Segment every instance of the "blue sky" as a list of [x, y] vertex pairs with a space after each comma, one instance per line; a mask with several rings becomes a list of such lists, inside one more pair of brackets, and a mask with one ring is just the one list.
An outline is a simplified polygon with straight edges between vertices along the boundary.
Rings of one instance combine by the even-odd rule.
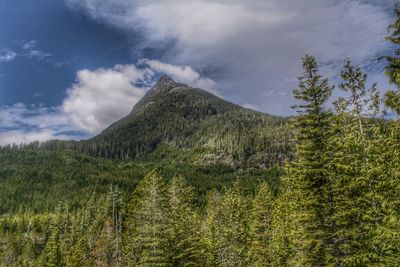
[[[13, 61], [0, 63], [0, 71], [1, 75], [0, 82], [0, 105], [13, 104], [19, 101], [28, 104], [41, 102], [46, 105], [59, 105], [64, 97], [64, 92], [74, 81], [77, 70], [84, 68], [93, 69], [112, 66], [117, 63], [123, 64], [131, 62], [128, 42], [126, 36], [118, 32], [109, 30], [103, 25], [94, 23], [83, 16], [72, 12], [63, 1], [45, 0], [28, 1], [24, 0], [0, 0], [0, 49], [11, 51], [19, 54]], [[24, 45], [34, 39], [32, 50], [39, 51], [48, 56], [42, 57], [31, 57], [27, 55], [32, 49], [23, 49]]]
[[333, 84], [338, 82], [337, 75], [345, 59], [349, 58], [367, 71], [372, 81], [378, 81], [382, 92], [388, 88], [387, 80], [382, 73], [382, 63], [375, 62], [378, 57], [389, 52], [392, 48], [384, 39], [386, 28], [393, 19], [392, 10], [395, 0], [268, 0], [250, 0], [245, 2], [237, 0], [172, 0], [168, 1], [144, 0], [0, 0], [0, 144], [27, 142], [35, 140], [87, 138], [94, 135], [116, 120], [122, 118], [153, 84], [161, 74], [167, 74], [179, 81], [197, 87], [201, 87], [240, 105], [278, 115], [290, 114], [291, 92], [296, 86], [296, 78], [301, 72], [300, 58], [306, 53], [311, 53], [319, 59], [322, 73], [330, 78]]

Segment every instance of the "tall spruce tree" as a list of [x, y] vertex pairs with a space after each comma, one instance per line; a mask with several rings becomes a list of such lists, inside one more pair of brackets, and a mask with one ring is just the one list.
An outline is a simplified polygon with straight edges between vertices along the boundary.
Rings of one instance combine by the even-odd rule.
[[200, 219], [193, 206], [194, 198], [193, 188], [187, 184], [183, 177], [179, 176], [176, 176], [168, 182], [166, 193], [167, 204], [166, 209], [167, 236], [170, 259], [170, 264], [173, 266], [201, 266], [204, 261], [204, 257], [200, 243]]
[[[390, 187], [391, 190], [386, 190], [386, 196], [390, 191], [389, 195], [392, 201], [385, 201], [385, 207], [389, 206], [394, 207], [394, 210], [388, 218], [386, 218], [386, 225], [391, 229], [400, 229], [400, 205], [399, 201], [400, 187], [398, 182], [400, 175], [398, 170], [400, 169], [400, 161], [399, 157], [400, 151], [400, 123], [398, 119], [397, 121], [390, 122], [384, 130], [384, 142], [380, 142], [377, 147], [381, 147], [381, 158], [385, 161], [380, 161], [382, 170], [380, 173], [391, 178], [392, 183]], [[389, 82], [393, 84], [397, 87], [396, 90], [388, 91], [385, 96], [385, 105], [397, 113], [397, 116], [400, 116], [400, 35], [400, 4], [397, 4], [394, 9], [395, 21], [388, 27], [390, 35], [386, 39], [392, 43], [396, 49], [392, 55], [383, 57], [387, 60], [387, 65], [385, 69], [385, 73], [389, 78]], [[399, 255], [398, 245], [400, 238], [400, 231], [396, 230], [395, 233], [392, 231], [384, 231], [387, 238], [391, 240], [397, 240], [397, 245], [393, 246], [393, 242], [390, 242], [391, 245], [387, 245], [384, 247], [394, 255]], [[393, 266], [400, 264], [399, 256], [390, 257]]]
[[339, 265], [360, 266], [373, 262], [373, 255], [370, 241], [373, 237], [374, 227], [379, 220], [379, 206], [378, 193], [376, 189], [377, 181], [375, 176], [371, 171], [371, 162], [374, 162], [377, 155], [369, 153], [373, 136], [373, 129], [376, 125], [373, 118], [378, 112], [380, 100], [375, 84], [367, 88], [367, 75], [362, 72], [360, 68], [356, 68], [347, 60], [341, 74], [342, 82], [338, 87], [348, 95], [340, 98], [335, 102], [337, 113], [333, 125], [334, 133], [329, 141], [330, 150], [334, 155], [330, 164], [331, 168], [335, 193], [334, 197], [336, 213], [335, 215], [336, 229], [335, 243], [340, 253], [334, 256]]
[[207, 258], [207, 262], [206, 266], [247, 266], [247, 259], [249, 236], [249, 224], [248, 211], [250, 208], [249, 198], [245, 196], [238, 182], [236, 182], [232, 187], [228, 189], [226, 193], [222, 196], [217, 192], [212, 192], [207, 199], [206, 216], [203, 228], [203, 241], [206, 246]]
[[272, 211], [271, 238], [268, 252], [271, 258], [271, 266], [280, 266], [284, 267], [289, 266], [296, 266], [297, 265], [298, 258], [294, 257], [297, 252], [298, 247], [296, 245], [294, 241], [295, 237], [293, 234], [297, 226], [292, 220], [294, 212], [296, 208], [296, 202], [294, 199], [294, 191], [292, 188], [292, 180], [287, 176], [283, 176], [281, 180], [280, 187], [277, 196], [274, 201], [274, 205]]
[[165, 185], [162, 177], [153, 171], [144, 178], [138, 185], [135, 190], [134, 195], [129, 205], [129, 219], [127, 225], [127, 231], [124, 239], [125, 245], [124, 250], [124, 265], [129, 266], [168, 266], [169, 261], [168, 257], [167, 238], [167, 225], [165, 213], [166, 211]]
[[257, 194], [253, 201], [252, 207], [250, 227], [249, 232], [250, 232], [249, 259], [248, 261], [251, 266], [271, 266], [271, 261], [270, 246], [272, 235], [272, 215], [274, 203], [273, 195], [270, 188], [268, 184], [264, 182], [259, 186]]
[[323, 78], [319, 73], [317, 63], [314, 57], [307, 55], [303, 59], [304, 74], [299, 78], [299, 87], [294, 92], [294, 97], [302, 102], [295, 107], [299, 115], [294, 119], [293, 124], [296, 136], [296, 159], [289, 165], [288, 174], [293, 192], [293, 199], [296, 203], [296, 207], [293, 211], [292, 218], [297, 225], [297, 231], [295, 235], [296, 244], [298, 248], [295, 256], [298, 263], [308, 266], [324, 266], [332, 261], [332, 240], [335, 224], [332, 220], [334, 213], [332, 183], [329, 176], [328, 165], [330, 157], [326, 146], [330, 131], [330, 114], [324, 107], [334, 88], [328, 84], [328, 80]]
[[93, 224], [97, 230], [94, 234], [97, 238], [96, 238], [92, 253], [94, 256], [97, 266], [121, 266], [121, 244], [122, 222], [122, 215], [123, 203], [121, 198], [121, 194], [118, 188], [111, 186], [109, 193], [99, 205], [99, 211]]

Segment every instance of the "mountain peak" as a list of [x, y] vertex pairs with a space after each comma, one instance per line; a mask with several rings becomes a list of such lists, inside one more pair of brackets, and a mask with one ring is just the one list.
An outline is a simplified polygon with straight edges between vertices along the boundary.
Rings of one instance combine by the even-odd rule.
[[161, 76], [158, 82], [159, 83], [175, 83], [175, 81], [167, 75], [166, 76], [165, 74]]
[[176, 83], [173, 79], [166, 75], [162, 75], [159, 80], [154, 87], [155, 88], [159, 89], [163, 89], [173, 87], [177, 84]]
[[134, 114], [138, 111], [144, 106], [153, 101], [153, 99], [161, 94], [167, 93], [171, 91], [174, 88], [178, 86], [183, 86], [180, 84], [175, 82], [173, 79], [166, 75], [162, 75], [158, 81], [153, 88], [149, 90], [146, 94], [133, 108], [130, 114]]

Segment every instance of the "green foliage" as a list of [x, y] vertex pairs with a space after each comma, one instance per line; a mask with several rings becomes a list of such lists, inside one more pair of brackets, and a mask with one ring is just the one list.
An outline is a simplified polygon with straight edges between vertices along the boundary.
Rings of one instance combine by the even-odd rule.
[[206, 266], [246, 266], [247, 255], [249, 235], [249, 223], [248, 212], [250, 205], [248, 198], [245, 197], [238, 183], [236, 183], [223, 195], [217, 192], [211, 192], [208, 198], [207, 205], [205, 211], [205, 217], [203, 227], [203, 241], [206, 247], [207, 262]]
[[170, 258], [169, 262], [173, 266], [200, 266], [205, 260], [200, 242], [201, 232], [199, 215], [195, 211], [194, 203], [195, 197], [193, 188], [187, 185], [186, 181], [181, 176], [177, 176], [169, 181], [166, 192], [167, 203], [166, 210], [166, 216], [167, 228], [166, 232], [167, 236]]
[[165, 219], [166, 206], [165, 188], [163, 178], [158, 175], [154, 172], [148, 175], [140, 182], [135, 190], [134, 195], [129, 205], [129, 214], [130, 220], [126, 227], [130, 230], [125, 237], [125, 243], [128, 244], [125, 249], [125, 258], [127, 261], [125, 265], [130, 266], [168, 266], [168, 253], [166, 248], [167, 230], [167, 223]]
[[298, 227], [295, 238], [299, 260], [303, 265], [318, 266], [323, 266], [327, 264], [329, 260], [328, 243], [330, 242], [331, 210], [329, 199], [332, 194], [332, 188], [327, 171], [327, 165], [329, 161], [326, 144], [329, 137], [329, 130], [330, 124], [329, 117], [329, 113], [324, 110], [324, 105], [331, 94], [333, 88], [328, 85], [327, 79], [323, 79], [318, 72], [318, 67], [315, 58], [307, 55], [303, 59], [304, 74], [299, 79], [299, 88], [293, 92], [296, 98], [303, 102], [296, 107], [301, 115], [295, 118], [293, 125], [295, 129], [297, 142], [297, 158], [291, 163], [287, 174], [291, 184], [293, 192], [293, 198], [296, 206], [290, 215], [291, 219], [296, 222]]
[[60, 227], [59, 227], [61, 216], [60, 211], [56, 211], [56, 216], [51, 224], [49, 229], [50, 235], [47, 240], [45, 250], [44, 248], [43, 255], [41, 260], [41, 264], [42, 266], [51, 267], [55, 267], [63, 265], [62, 262], [61, 247], [60, 249], [61, 243], [60, 234]]
[[26, 149], [12, 149], [4, 148], [0, 149], [0, 209], [0, 214], [29, 211], [40, 213], [54, 210], [59, 202], [67, 202], [71, 209], [81, 208], [88, 200], [93, 192], [102, 195], [108, 194], [110, 184], [118, 186], [123, 197], [127, 197], [143, 177], [153, 169], [157, 169], [160, 174], [168, 180], [177, 175], [181, 175], [186, 178], [197, 194], [196, 201], [200, 206], [203, 202], [206, 192], [214, 188], [220, 189], [231, 184], [236, 179], [242, 181], [242, 185], [254, 192], [259, 181], [268, 181], [275, 189], [279, 187], [280, 165], [269, 168], [262, 166], [247, 167], [236, 169], [222, 162], [211, 162], [203, 161], [203, 155], [208, 152], [202, 150], [198, 151], [193, 150], [183, 151], [169, 146], [162, 146], [142, 160], [110, 160], [89, 156], [73, 151], [50, 151]]
[[385, 96], [385, 103], [388, 107], [392, 109], [400, 116], [400, 50], [398, 47], [400, 44], [400, 6], [398, 3], [395, 8], [395, 12], [394, 12], [396, 19], [394, 23], [389, 26], [390, 36], [385, 38], [397, 47], [393, 56], [385, 56], [382, 58], [386, 59], [387, 63], [385, 70], [386, 75], [389, 77], [389, 82], [397, 86], [397, 90], [393, 91], [388, 91]]
[[249, 232], [251, 242], [250, 245], [248, 260], [249, 264], [253, 266], [270, 266], [272, 257], [270, 253], [271, 253], [270, 245], [272, 237], [272, 216], [274, 204], [274, 197], [269, 185], [266, 183], [262, 183], [259, 187], [257, 194], [253, 200]]

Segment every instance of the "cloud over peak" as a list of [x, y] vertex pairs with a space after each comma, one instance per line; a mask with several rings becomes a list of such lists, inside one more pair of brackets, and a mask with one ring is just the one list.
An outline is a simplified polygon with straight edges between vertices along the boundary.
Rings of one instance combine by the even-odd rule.
[[[389, 47], [384, 41], [387, 27], [391, 20], [391, 14], [387, 9], [393, 1], [388, 0], [381, 4], [372, 0], [287, 0], [273, 1], [251, 0], [247, 1], [235, 0], [173, 0], [167, 1], [145, 0], [132, 1], [128, 0], [105, 1], [101, 0], [66, 0], [70, 7], [77, 11], [82, 12], [91, 18], [130, 35], [137, 34], [144, 38], [138, 43], [132, 43], [133, 52], [140, 55], [141, 49], [150, 48], [159, 52], [159, 60], [172, 64], [190, 66], [203, 70], [215, 81], [225, 97], [236, 102], [257, 104], [261, 110], [276, 114], [287, 114], [291, 101], [287, 96], [296, 85], [293, 81], [301, 72], [300, 58], [307, 53], [315, 55], [322, 64], [325, 74], [332, 77], [336, 75], [338, 69], [346, 58], [353, 60], [356, 64], [367, 65]], [[271, 90], [284, 92], [275, 95], [264, 94]]]
[[78, 139], [95, 135], [116, 121], [127, 115], [132, 108], [155, 82], [156, 78], [162, 74], [167, 74], [173, 77], [177, 82], [186, 83], [191, 86], [196, 87], [206, 86], [210, 88], [214, 85], [213, 81], [203, 77], [195, 70], [187, 66], [178, 66], [143, 58], [137, 65], [130, 64], [126, 65], [116, 65], [110, 68], [102, 68], [94, 70], [83, 69], [77, 72], [75, 82], [66, 91], [66, 96], [61, 105], [56, 107], [29, 106], [19, 103], [9, 106], [0, 107], [0, 145], [15, 143], [31, 142], [36, 140], [43, 141], [51, 139]]
[[136, 86], [135, 84], [145, 82], [152, 74], [148, 69], [140, 70], [132, 65], [117, 65], [112, 68], [106, 69], [99, 69], [94, 71], [82, 70], [77, 73], [76, 81], [72, 87], [67, 90], [67, 96], [62, 105], [62, 110], [70, 117], [71, 121], [75, 127], [89, 133], [97, 133], [105, 127], [119, 119], [124, 115], [128, 114], [133, 104], [137, 102], [144, 94], [144, 89]]

